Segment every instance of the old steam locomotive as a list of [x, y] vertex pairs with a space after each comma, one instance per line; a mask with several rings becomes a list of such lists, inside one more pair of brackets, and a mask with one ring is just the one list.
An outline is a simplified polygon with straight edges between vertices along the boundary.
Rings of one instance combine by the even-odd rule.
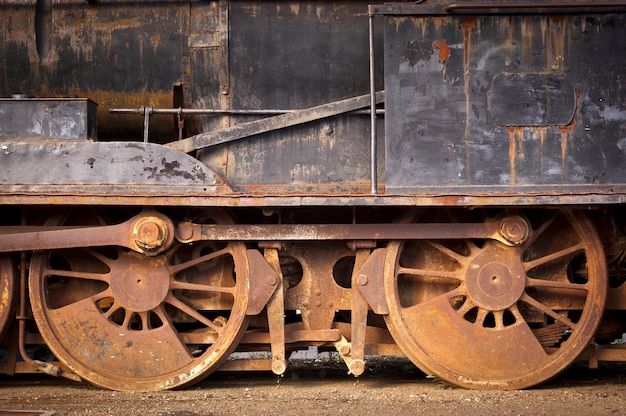
[[[425, 372], [470, 389], [520, 389], [546, 381], [577, 361], [626, 361], [622, 335], [626, 328], [626, 3], [622, 1], [504, 0], [489, 2], [436, 0], [380, 5], [351, 0], [0, 0], [0, 155], [0, 321], [3, 374], [42, 371], [121, 390], [155, 390], [186, 386], [217, 369], [286, 371], [290, 353], [308, 347], [337, 350], [352, 375], [360, 376], [370, 355], [405, 355]], [[245, 359], [231, 359], [235, 351], [260, 352]], [[35, 353], [46, 347], [49, 361]]]

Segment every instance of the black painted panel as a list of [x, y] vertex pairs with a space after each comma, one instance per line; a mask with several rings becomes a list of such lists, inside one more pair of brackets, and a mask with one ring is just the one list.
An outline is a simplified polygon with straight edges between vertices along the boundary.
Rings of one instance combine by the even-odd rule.
[[499, 16], [385, 17], [386, 161], [387, 188], [389, 192], [411, 192], [430, 191], [443, 193], [502, 192], [530, 191], [556, 187], [565, 192], [569, 187], [596, 184], [624, 184], [626, 176], [626, 20], [621, 14], [592, 15], [540, 16]]

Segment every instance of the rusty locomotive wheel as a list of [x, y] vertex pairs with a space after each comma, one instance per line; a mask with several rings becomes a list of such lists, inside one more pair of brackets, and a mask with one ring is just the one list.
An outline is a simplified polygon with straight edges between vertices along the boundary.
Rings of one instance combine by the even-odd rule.
[[590, 342], [601, 318], [607, 292], [607, 271], [601, 243], [591, 222], [581, 212], [536, 210], [524, 213], [528, 226], [527, 234], [517, 247], [491, 240], [392, 242], [388, 249], [385, 270], [385, 291], [391, 313], [386, 318], [389, 329], [401, 349], [421, 370], [463, 387], [477, 389], [522, 389], [541, 383], [553, 377], [570, 365]]
[[12, 322], [16, 298], [15, 277], [15, 265], [10, 256], [3, 253], [0, 257], [0, 341], [2, 341]]
[[[204, 243], [174, 247], [162, 255], [151, 257], [116, 247], [55, 250], [34, 253], [31, 262], [29, 283], [33, 313], [42, 335], [54, 354], [81, 377], [98, 386], [118, 390], [160, 390], [184, 386], [201, 379], [219, 366], [236, 347], [247, 326], [246, 312], [249, 290], [249, 273], [245, 246], [241, 243]], [[220, 211], [214, 211], [206, 222], [227, 223], [230, 219]], [[56, 224], [75, 224], [73, 220], [56, 220]]]

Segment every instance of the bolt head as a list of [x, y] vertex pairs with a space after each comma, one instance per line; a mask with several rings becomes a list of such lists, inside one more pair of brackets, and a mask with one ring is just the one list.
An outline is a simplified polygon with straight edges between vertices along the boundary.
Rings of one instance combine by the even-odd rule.
[[520, 217], [512, 217], [510, 218], [506, 218], [502, 223], [499, 231], [502, 236], [508, 241], [514, 244], [520, 244], [527, 238], [529, 229], [528, 225], [524, 219]]
[[133, 232], [133, 240], [138, 247], [148, 250], [153, 250], [160, 247], [167, 239], [168, 233], [166, 225], [157, 218], [150, 217], [140, 219], [135, 225]]
[[357, 276], [356, 280], [357, 284], [363, 286], [367, 284], [368, 282], [368, 278], [366, 275], [362, 274], [361, 274]]

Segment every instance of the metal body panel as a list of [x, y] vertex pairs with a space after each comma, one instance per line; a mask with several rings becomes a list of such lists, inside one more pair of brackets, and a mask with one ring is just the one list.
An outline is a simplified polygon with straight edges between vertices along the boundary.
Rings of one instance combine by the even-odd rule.
[[[574, 192], [581, 185], [618, 186], [623, 183], [626, 172], [626, 155], [624, 148], [626, 109], [624, 86], [626, 62], [622, 52], [626, 47], [626, 21], [622, 14], [516, 15], [512, 10], [510, 15], [429, 16], [432, 8], [424, 7], [424, 16], [387, 16], [385, 22], [386, 148], [387, 192], [431, 192], [435, 190], [472, 194], [486, 191], [496, 193], [534, 192], [549, 187]], [[420, 6], [410, 6], [410, 12], [419, 13]], [[401, 12], [404, 8], [397, 6], [394, 12]]]
[[90, 139], [95, 140], [97, 136], [96, 125], [96, 111], [97, 105], [92, 101], [85, 99], [20, 99], [0, 99], [0, 140], [12, 139], [83, 140]]
[[[149, 2], [133, 2], [113, 1], [90, 3], [83, 1], [45, 1], [27, 0], [18, 2], [2, 0], [0, 4], [0, 23], [2, 30], [0, 49], [0, 96], [10, 96], [17, 93], [40, 97], [87, 97], [98, 104], [99, 133], [100, 139], [119, 140], [140, 137], [142, 125], [141, 118], [129, 116], [109, 116], [109, 107], [150, 105], [154, 107], [171, 106], [174, 98], [173, 86], [182, 82], [188, 72], [184, 58], [189, 32], [189, 1]], [[160, 118], [153, 121], [153, 137], [162, 140], [175, 134], [173, 118]]]
[[[349, 1], [319, 2], [273, 2], [232, 1], [229, 9], [230, 25], [229, 58], [230, 66], [230, 105], [236, 109], [261, 109], [266, 108], [303, 109], [366, 94], [369, 80], [366, 3]], [[244, 141], [202, 151], [201, 159], [242, 192], [367, 192], [369, 177], [369, 120], [361, 114], [328, 118], [318, 122], [263, 134]], [[230, 125], [254, 120], [251, 116], [230, 117]], [[379, 64], [378, 86], [382, 87], [382, 60]], [[382, 31], [377, 38], [377, 49], [382, 52]]]
[[116, 197], [137, 195], [172, 195], [187, 194], [198, 191], [215, 194], [225, 191], [232, 192], [212, 171], [188, 155], [152, 143], [126, 142], [50, 141], [0, 141], [0, 164], [2, 168], [0, 175], [0, 192], [7, 195], [17, 193], [36, 195], [103, 195]]

